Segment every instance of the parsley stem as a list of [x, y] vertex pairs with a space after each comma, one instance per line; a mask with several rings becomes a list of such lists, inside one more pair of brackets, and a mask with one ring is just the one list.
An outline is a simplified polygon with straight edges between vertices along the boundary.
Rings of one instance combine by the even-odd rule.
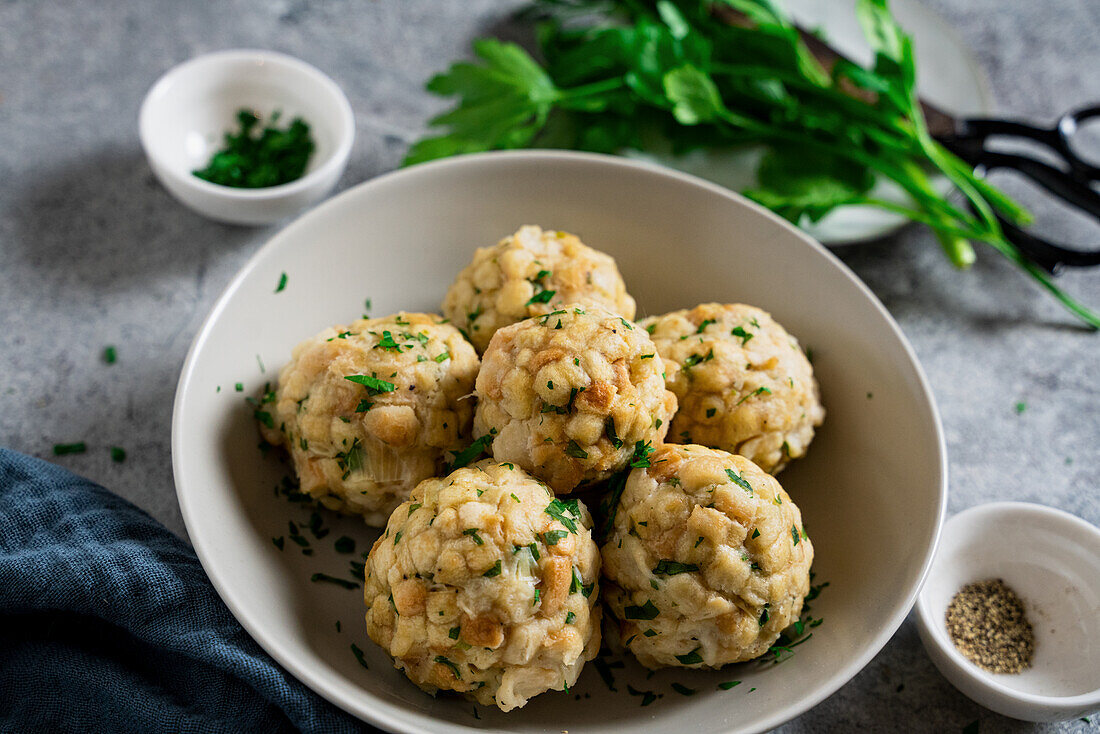
[[625, 80], [621, 77], [614, 77], [607, 79], [559, 91], [558, 102], [603, 93], [625, 87]]

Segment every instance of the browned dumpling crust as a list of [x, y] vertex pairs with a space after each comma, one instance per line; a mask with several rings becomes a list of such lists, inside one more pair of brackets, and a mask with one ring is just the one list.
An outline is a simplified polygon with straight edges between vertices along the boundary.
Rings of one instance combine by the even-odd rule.
[[442, 478], [424, 480], [391, 516], [384, 532], [370, 551], [365, 581], [366, 623], [370, 638], [386, 650], [411, 681], [427, 691], [450, 690], [505, 711], [525, 705], [530, 698], [548, 690], [566, 690], [575, 683], [585, 662], [599, 652], [601, 611], [598, 603], [599, 551], [592, 537], [592, 519], [581, 501], [555, 499], [548, 488], [515, 465], [487, 459]]
[[479, 353], [484, 352], [497, 329], [532, 316], [542, 315], [569, 303], [601, 306], [627, 319], [635, 317], [635, 300], [629, 295], [613, 258], [584, 244], [574, 235], [527, 225], [494, 246], [478, 249], [471, 264], [461, 271], [444, 299], [443, 312], [450, 321], [465, 331]]
[[779, 473], [791, 460], [803, 456], [825, 416], [812, 366], [796, 340], [765, 311], [748, 305], [711, 303], [642, 320], [665, 361], [668, 387], [676, 394], [680, 405], [669, 432], [669, 441], [707, 445], [745, 456], [769, 473]]
[[676, 398], [665, 386], [662, 361], [646, 331], [629, 320], [598, 307], [569, 304], [551, 312], [499, 329], [488, 347], [476, 382], [478, 401], [474, 424], [475, 435], [493, 435], [491, 450], [496, 460], [513, 462], [550, 485], [558, 493], [568, 493], [579, 485], [599, 481], [626, 467], [638, 442], [657, 444], [663, 440], [676, 407]]
[[605, 602], [619, 622], [623, 642], [644, 666], [651, 668], [670, 666], [714, 668], [764, 655], [783, 629], [798, 619], [809, 584], [813, 548], [803, 526], [800, 512], [777, 481], [746, 458], [696, 445], [664, 445], [650, 456], [651, 467], [634, 469], [629, 476], [614, 515], [610, 533], [602, 548]]
[[455, 327], [432, 314], [402, 313], [382, 318], [360, 320], [348, 325], [331, 327], [298, 345], [279, 377], [270, 425], [263, 428], [267, 440], [287, 447], [303, 490], [329, 509], [362, 516], [369, 525], [381, 526], [417, 483], [442, 471], [447, 451], [467, 441], [473, 410], [470, 394], [480, 365], [476, 352]]

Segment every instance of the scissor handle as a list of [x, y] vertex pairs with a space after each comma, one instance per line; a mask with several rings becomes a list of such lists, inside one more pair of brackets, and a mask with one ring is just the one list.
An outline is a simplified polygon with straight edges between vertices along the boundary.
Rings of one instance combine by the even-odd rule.
[[[1000, 168], [1008, 168], [1019, 172], [1061, 199], [1100, 220], [1100, 195], [1089, 186], [1079, 182], [1062, 171], [1036, 159], [1020, 155], [982, 151], [980, 158], [976, 162], [976, 172], [981, 173]], [[1007, 238], [1011, 241], [1035, 263], [1052, 274], [1056, 274], [1065, 267], [1086, 267], [1100, 265], [1100, 250], [1086, 251], [1070, 248], [1045, 240], [1018, 227], [998, 216], [1002, 228]]]
[[[1100, 221], [1100, 195], [1091, 185], [1100, 181], [1100, 169], [1079, 157], [1072, 149], [1071, 141], [1081, 123], [1100, 116], [1100, 105], [1080, 109], [1063, 116], [1054, 128], [1044, 128], [1016, 121], [985, 118], [975, 118], [958, 121], [953, 134], [939, 138], [944, 145], [979, 172], [1007, 168], [1019, 172], [1052, 194]], [[998, 215], [1004, 233], [1032, 262], [1054, 275], [1065, 267], [1084, 267], [1100, 265], [1100, 249], [1089, 251], [1069, 248], [1043, 239], [1020, 228]], [[1062, 170], [1030, 156], [992, 151], [986, 148], [988, 138], [996, 136], [1022, 138], [1041, 144], [1060, 156], [1068, 170]]]
[[1100, 220], [1100, 195], [1091, 187], [1068, 175], [1063, 171], [1036, 159], [1021, 155], [984, 151], [975, 164], [977, 169], [993, 170], [999, 168], [1009, 168], [1019, 172], [1069, 204]]
[[959, 121], [954, 134], [944, 141], [974, 165], [979, 165], [977, 159], [991, 155], [985, 148], [987, 139], [996, 136], [1021, 138], [1042, 144], [1058, 154], [1065, 162], [1069, 170], [1069, 176], [1083, 184], [1100, 182], [1100, 168], [1083, 159], [1073, 150], [1072, 139], [1082, 123], [1093, 118], [1100, 117], [1100, 106], [1093, 106], [1073, 111], [1063, 116], [1053, 128], [1044, 128], [1012, 120], [988, 118], [972, 118]]
[[1034, 235], [1016, 226], [998, 214], [997, 216], [1005, 236], [1010, 241], [1029, 259], [1052, 275], [1057, 275], [1066, 267], [1088, 267], [1100, 265], [1100, 251], [1086, 252], [1065, 247]]
[[1074, 177], [1086, 182], [1095, 182], [1100, 181], [1100, 167], [1089, 161], [1084, 159], [1074, 151], [1072, 141], [1082, 123], [1095, 118], [1100, 118], [1100, 106], [1090, 106], [1073, 111], [1063, 116], [1059, 121], [1056, 127], [1065, 149], [1063, 154], [1070, 166]]

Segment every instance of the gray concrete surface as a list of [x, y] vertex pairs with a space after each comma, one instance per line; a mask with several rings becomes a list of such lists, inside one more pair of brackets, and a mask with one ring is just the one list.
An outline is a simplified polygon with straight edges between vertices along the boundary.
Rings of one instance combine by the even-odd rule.
[[[56, 442], [87, 440], [90, 452], [56, 461], [113, 488], [183, 535], [170, 467], [170, 419], [176, 380], [187, 348], [205, 314], [234, 272], [276, 230], [235, 228], [209, 223], [176, 204], [153, 180], [135, 135], [138, 105], [150, 84], [168, 67], [198, 53], [229, 47], [267, 47], [300, 56], [330, 73], [348, 93], [357, 116], [358, 138], [341, 189], [398, 166], [407, 142], [441, 104], [420, 90], [427, 75], [467, 51], [470, 38], [502, 27], [507, 6], [487, 0], [397, 0], [317, 2], [238, 0], [216, 3], [133, 0], [99, 3], [10, 1], [0, 2], [0, 445], [48, 458]], [[987, 250], [970, 273], [955, 272], [946, 264], [930, 235], [914, 227], [886, 241], [843, 249], [840, 254], [889, 307], [917, 349], [938, 399], [950, 447], [951, 513], [990, 500], [1017, 499], [1047, 503], [1100, 524], [1100, 335], [1086, 333], [1032, 284]], [[1093, 0], [930, 0], [972, 47], [991, 78], [1002, 111], [1044, 119], [1082, 102], [1100, 102], [1100, 4]], [[977, 719], [982, 731], [1096, 732], [1097, 721], [1034, 726], [1001, 718], [967, 700], [940, 677], [924, 654], [911, 618], [876, 659], [845, 688], [782, 731], [959, 731]], [[1100, 308], [1100, 272], [1066, 274], [1062, 282], [1086, 301]], [[105, 345], [117, 345], [119, 362], [109, 366], [100, 359]], [[127, 449], [126, 463], [111, 462], [110, 445]]]

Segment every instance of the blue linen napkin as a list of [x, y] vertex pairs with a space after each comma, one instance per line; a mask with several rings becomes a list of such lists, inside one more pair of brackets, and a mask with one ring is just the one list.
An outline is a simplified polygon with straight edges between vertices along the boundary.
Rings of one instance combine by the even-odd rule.
[[288, 674], [251, 639], [220, 600], [190, 547], [145, 513], [101, 487], [52, 464], [0, 448], [0, 732], [110, 732], [349, 732], [374, 731], [320, 698]]

